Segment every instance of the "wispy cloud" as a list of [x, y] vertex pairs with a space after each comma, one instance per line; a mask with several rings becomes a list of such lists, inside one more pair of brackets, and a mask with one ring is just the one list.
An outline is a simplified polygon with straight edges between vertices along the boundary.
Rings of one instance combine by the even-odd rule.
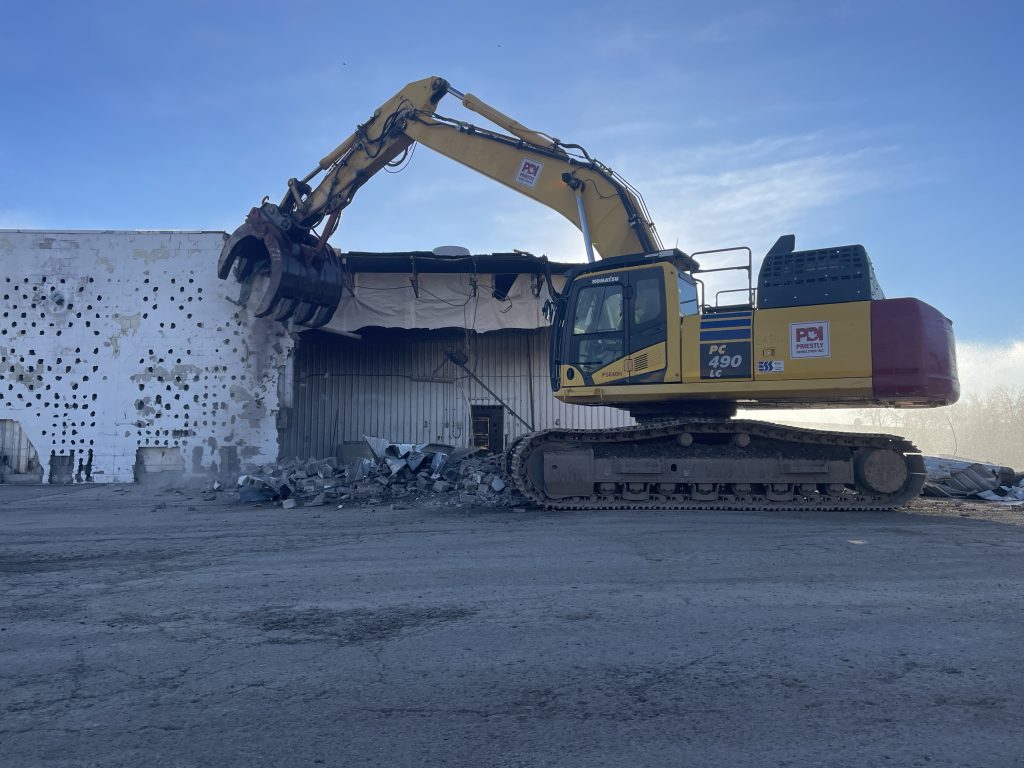
[[[668, 245], [677, 242], [686, 251], [740, 244], [750, 245], [758, 253], [763, 253], [779, 235], [808, 226], [812, 213], [828, 206], [836, 206], [893, 183], [893, 175], [909, 175], [893, 169], [893, 147], [867, 144], [835, 134], [813, 132], [793, 135], [766, 136], [745, 142], [720, 142], [684, 148], [657, 158], [634, 156], [616, 158], [619, 168], [629, 168], [630, 180], [643, 192], [659, 231]], [[819, 231], [828, 228], [820, 225], [807, 227]]]
[[659, 177], [644, 180], [641, 187], [647, 190], [651, 207], [663, 233], [673, 232], [690, 247], [713, 248], [740, 240], [761, 250], [768, 240], [794, 228], [812, 210], [840, 202], [878, 187], [881, 181], [873, 172], [858, 167], [848, 156], [818, 155], [782, 162], [772, 162], [714, 174], [674, 173], [670, 171]]

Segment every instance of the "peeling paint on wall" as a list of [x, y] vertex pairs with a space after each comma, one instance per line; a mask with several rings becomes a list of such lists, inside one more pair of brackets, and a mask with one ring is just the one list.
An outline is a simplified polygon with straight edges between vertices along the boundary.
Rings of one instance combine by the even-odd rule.
[[183, 465], [197, 471], [218, 470], [226, 454], [254, 462], [272, 462], [277, 456], [278, 373], [291, 353], [292, 340], [276, 322], [253, 319], [229, 299], [233, 285], [216, 277], [216, 263], [226, 234], [217, 232], [53, 232], [3, 231], [0, 237], [5, 269], [0, 284], [0, 419], [17, 419], [45, 465], [50, 455], [83, 457], [92, 452], [91, 475], [95, 481], [131, 482], [139, 448], [159, 448], [171, 456], [180, 453]]

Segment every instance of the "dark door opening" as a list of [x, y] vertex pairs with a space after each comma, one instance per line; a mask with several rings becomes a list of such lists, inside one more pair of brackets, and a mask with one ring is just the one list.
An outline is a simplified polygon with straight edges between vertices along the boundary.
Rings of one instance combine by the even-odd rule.
[[504, 450], [504, 410], [503, 406], [485, 405], [471, 405], [471, 412], [473, 431], [473, 445], [495, 453], [499, 453]]

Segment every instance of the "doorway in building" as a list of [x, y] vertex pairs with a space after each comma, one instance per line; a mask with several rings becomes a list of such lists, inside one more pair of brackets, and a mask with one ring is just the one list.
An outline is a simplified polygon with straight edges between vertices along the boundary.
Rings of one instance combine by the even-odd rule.
[[504, 448], [504, 410], [502, 406], [488, 405], [471, 405], [471, 412], [473, 431], [473, 445], [495, 453], [500, 453]]

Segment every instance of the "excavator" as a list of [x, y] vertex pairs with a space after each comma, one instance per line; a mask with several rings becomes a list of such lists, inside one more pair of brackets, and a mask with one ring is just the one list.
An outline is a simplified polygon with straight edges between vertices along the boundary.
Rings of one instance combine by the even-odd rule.
[[[339, 253], [327, 243], [358, 189], [382, 168], [398, 165], [417, 142], [559, 212], [581, 231], [588, 260], [568, 272], [560, 290], [546, 280], [551, 297], [550, 374], [554, 397], [571, 404], [612, 406], [628, 410], [637, 424], [617, 429], [548, 429], [523, 435], [508, 448], [505, 466], [516, 488], [537, 504], [556, 509], [665, 509], [882, 510], [900, 507], [919, 494], [925, 478], [923, 458], [913, 444], [898, 436], [803, 429], [737, 416], [737, 408], [934, 407], [955, 403], [959, 395], [952, 324], [938, 310], [914, 298], [885, 299], [862, 245], [796, 250], [794, 235], [781, 236], [763, 259], [755, 285], [750, 248], [687, 253], [662, 246], [639, 192], [581, 147], [529, 129], [473, 95], [456, 90], [443, 78], [431, 77], [410, 84], [388, 100], [302, 179], [290, 179], [280, 204], [263, 201], [225, 243], [217, 268], [221, 280], [234, 276], [255, 314], [313, 329], [328, 322], [341, 300], [344, 280]], [[498, 131], [440, 115], [435, 107], [448, 94], [497, 127]], [[710, 293], [710, 274], [729, 269], [745, 271], [747, 288]], [[703, 269], [696, 257], [735, 251], [745, 264]]]

